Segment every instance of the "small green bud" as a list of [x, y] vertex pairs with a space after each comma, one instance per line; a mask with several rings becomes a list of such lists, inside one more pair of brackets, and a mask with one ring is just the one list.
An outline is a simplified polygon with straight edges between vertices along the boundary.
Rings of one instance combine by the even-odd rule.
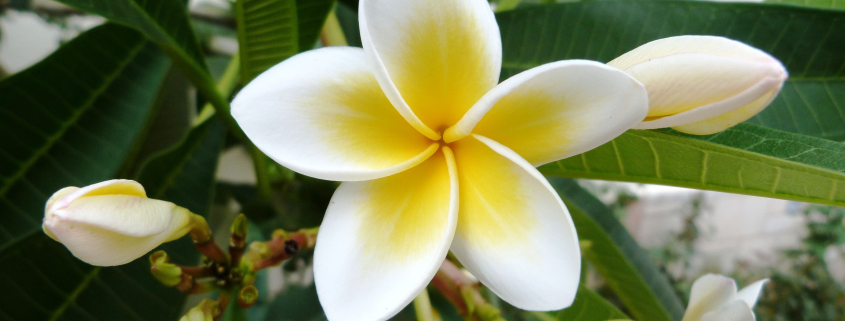
[[171, 263], [161, 262], [157, 262], [152, 265], [150, 270], [153, 276], [159, 281], [163, 284], [169, 287], [173, 287], [177, 285], [181, 282], [182, 278], [182, 272], [181, 268]]
[[169, 257], [165, 251], [161, 250], [160, 250], [151, 254], [149, 258], [150, 262], [151, 265], [155, 265], [161, 263], [169, 263], [170, 261]]
[[239, 293], [238, 299], [238, 303], [241, 308], [247, 309], [253, 306], [256, 302], [259, 294], [258, 289], [251, 285], [249, 285], [242, 288]]
[[239, 214], [232, 223], [231, 228], [231, 232], [233, 237], [246, 238], [248, 231], [248, 220], [244, 214]]

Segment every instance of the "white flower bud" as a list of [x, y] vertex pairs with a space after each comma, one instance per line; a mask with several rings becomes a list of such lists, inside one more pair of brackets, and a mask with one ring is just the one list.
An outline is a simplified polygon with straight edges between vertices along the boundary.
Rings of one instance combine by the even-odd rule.
[[622, 70], [645, 85], [649, 98], [649, 112], [647, 117], [636, 129], [672, 128], [689, 134], [706, 135], [722, 131], [752, 117], [762, 110], [776, 97], [788, 75], [780, 61], [764, 52], [740, 42], [721, 37], [709, 36], [677, 36], [649, 42], [611, 61], [607, 64]]
[[93, 265], [102, 266], [112, 266], [124, 264], [142, 256], [161, 244], [181, 237], [191, 229], [191, 212], [168, 202], [147, 198], [144, 189], [139, 183], [129, 180], [110, 180], [82, 188], [70, 187], [59, 190], [47, 201], [42, 228], [47, 235], [63, 244], [79, 259]]

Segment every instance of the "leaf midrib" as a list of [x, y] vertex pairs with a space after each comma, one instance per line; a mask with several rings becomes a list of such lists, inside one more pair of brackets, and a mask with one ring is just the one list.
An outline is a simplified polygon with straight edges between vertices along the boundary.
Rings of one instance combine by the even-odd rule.
[[[826, 177], [835, 182], [845, 181], [845, 172], [830, 169], [804, 163], [799, 163], [781, 158], [749, 151], [738, 148], [705, 141], [697, 140], [665, 133], [650, 131], [638, 131], [630, 133], [650, 143], [657, 140], [677, 144], [686, 144], [698, 149], [705, 153], [719, 154], [743, 158], [766, 164], [781, 163], [775, 168], [793, 170], [804, 173]], [[767, 197], [771, 196], [772, 191], [768, 190], [741, 188], [710, 184], [704, 181], [700, 182], [659, 177], [637, 176], [629, 174], [605, 172], [597, 172], [588, 168], [589, 175], [581, 175], [577, 172], [564, 168], [560, 162], [555, 162], [560, 170], [567, 173], [567, 177], [587, 177], [614, 180], [618, 180], [618, 176], [637, 178], [637, 182], [663, 184], [671, 182], [678, 186], [694, 188], [698, 188], [702, 185], [709, 186], [715, 190]], [[784, 195], [788, 195], [801, 200], [830, 205], [841, 206], [841, 202], [834, 199], [819, 198], [784, 192], [778, 192]], [[711, 146], [709, 150], [704, 150], [699, 146]], [[659, 167], [659, 158], [655, 158], [655, 164]], [[615, 157], [620, 157], [617, 153]], [[775, 183], [774, 188], [778, 188]]]

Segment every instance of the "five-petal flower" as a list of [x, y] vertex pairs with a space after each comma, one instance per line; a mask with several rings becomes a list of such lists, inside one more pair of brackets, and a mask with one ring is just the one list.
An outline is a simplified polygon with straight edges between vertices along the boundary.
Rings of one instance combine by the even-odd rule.
[[429, 282], [449, 250], [485, 285], [507, 302], [526, 310], [553, 310], [570, 306], [577, 290], [580, 268], [580, 251], [575, 228], [564, 204], [535, 166], [585, 152], [612, 139], [646, 118], [648, 98], [642, 85], [622, 71], [597, 62], [578, 60], [554, 62], [525, 71], [497, 85], [502, 62], [501, 37], [493, 14], [485, 0], [361, 0], [359, 11], [363, 48], [324, 48], [297, 55], [266, 71], [246, 86], [233, 101], [233, 115], [251, 140], [272, 159], [300, 173], [323, 179], [344, 181], [334, 194], [322, 224], [315, 251], [315, 279], [320, 300], [329, 319], [369, 320], [389, 318], [411, 301]]

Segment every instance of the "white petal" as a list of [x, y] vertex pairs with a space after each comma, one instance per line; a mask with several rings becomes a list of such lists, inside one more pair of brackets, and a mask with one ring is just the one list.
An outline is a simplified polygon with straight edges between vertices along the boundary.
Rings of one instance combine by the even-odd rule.
[[770, 279], [764, 279], [755, 282], [747, 286], [740, 290], [737, 294], [737, 299], [744, 301], [751, 309], [755, 306], [759, 296], [764, 286]]
[[[765, 95], [778, 92], [786, 76], [780, 64], [763, 63], [733, 58], [693, 53], [652, 59], [648, 62], [633, 66], [625, 71], [644, 84], [648, 91], [650, 105], [649, 118], [636, 128], [645, 129], [671, 127], [708, 119], [739, 109], [757, 100]], [[762, 106], [765, 107], [772, 98], [768, 98]]]
[[451, 250], [465, 267], [485, 285], [507, 302], [521, 309], [530, 310], [558, 310], [571, 305], [578, 287], [581, 261], [579, 242], [572, 220], [565, 206], [547, 181], [532, 165], [508, 148], [482, 136], [473, 135], [453, 143], [458, 171], [461, 200], [458, 221], [458, 226]]
[[246, 134], [257, 147], [280, 164], [300, 173], [322, 179], [346, 181], [374, 179], [397, 173], [420, 163], [437, 150], [437, 145], [411, 127], [394, 109], [381, 90], [367, 63], [363, 50], [349, 47], [331, 47], [306, 52], [292, 57], [264, 72], [247, 85], [232, 102], [232, 113]]
[[447, 142], [456, 140], [472, 132], [492, 139], [508, 147], [536, 166], [585, 152], [606, 143], [642, 121], [648, 111], [648, 100], [646, 92], [641, 84], [622, 71], [597, 62], [582, 60], [566, 60], [547, 64], [525, 71], [506, 80], [488, 93], [453, 127], [446, 131], [444, 138]]
[[700, 321], [755, 321], [755, 316], [751, 308], [741, 301], [734, 301], [716, 311], [710, 312], [703, 315]]
[[315, 280], [320, 300], [329, 320], [385, 320], [399, 312], [429, 283], [445, 257], [453, 237], [457, 218], [458, 190], [453, 157], [449, 148], [444, 149], [419, 165], [399, 174], [371, 181], [342, 183], [332, 198], [318, 235], [314, 258]]
[[432, 139], [438, 139], [441, 132], [458, 121], [469, 108], [498, 82], [502, 54], [500, 34], [494, 15], [486, 0], [361, 0], [359, 10], [359, 20], [363, 46], [375, 70], [376, 76], [388, 97], [397, 109], [413, 126]]
[[[125, 264], [144, 255], [159, 245], [187, 233], [190, 212], [171, 203], [161, 201], [122, 195], [81, 197], [67, 208], [61, 210], [51, 219], [45, 219], [45, 226], [57, 240], [63, 244], [79, 259], [93, 265], [102, 266], [112, 266]], [[132, 207], [132, 202], [144, 204]], [[163, 222], [164, 229], [156, 230]], [[67, 221], [61, 217], [71, 217]]]
[[49, 213], [67, 206], [77, 199], [85, 196], [106, 195], [128, 195], [146, 198], [146, 194], [142, 185], [136, 181], [128, 180], [116, 179], [101, 182], [80, 188], [76, 187], [67, 187], [60, 190], [53, 194], [48, 200], [45, 207], [45, 212]]
[[88, 196], [77, 199], [68, 206], [54, 210], [43, 222], [55, 233], [53, 226], [69, 223], [76, 223], [100, 228], [124, 235], [136, 237], [143, 237], [161, 233], [170, 227], [173, 214], [177, 207], [172, 203], [158, 200], [126, 195], [99, 195], [95, 196]]
[[693, 283], [690, 295], [690, 299], [688, 307], [684, 316], [683, 321], [698, 321], [708, 312], [716, 311], [730, 302], [735, 300], [737, 291], [736, 283], [733, 279], [720, 275], [712, 274], [708, 274], [699, 278]]
[[741, 42], [727, 38], [715, 36], [706, 36], [688, 35], [663, 38], [645, 44], [613, 60], [607, 64], [620, 69], [625, 70], [634, 65], [653, 59], [677, 54], [696, 53], [733, 58], [764, 63], [775, 63], [780, 64], [780, 62], [767, 53]]

